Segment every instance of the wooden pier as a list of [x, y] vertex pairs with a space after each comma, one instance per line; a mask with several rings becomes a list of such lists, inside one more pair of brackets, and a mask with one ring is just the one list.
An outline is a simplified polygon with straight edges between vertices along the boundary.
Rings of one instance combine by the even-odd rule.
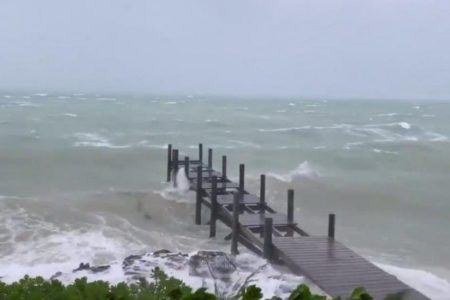
[[315, 284], [332, 297], [348, 297], [356, 287], [364, 287], [374, 299], [383, 299], [388, 295], [396, 294], [404, 296], [400, 299], [428, 299], [428, 298], [368, 261], [335, 239], [335, 214], [330, 214], [328, 218], [328, 234], [324, 236], [311, 236], [299, 227], [294, 218], [294, 190], [287, 190], [287, 213], [278, 213], [267, 205], [265, 191], [265, 175], [260, 176], [260, 195], [251, 194], [245, 190], [245, 168], [243, 164], [239, 165], [239, 183], [232, 182], [227, 176], [227, 156], [222, 156], [221, 172], [213, 170], [213, 150], [208, 148], [208, 161], [203, 164], [203, 145], [199, 143], [198, 158], [194, 160], [186, 156], [180, 158], [178, 149], [172, 149], [172, 145], [168, 145], [167, 176], [167, 181], [173, 181], [176, 186], [177, 173], [182, 167], [189, 182], [191, 190], [196, 192], [195, 224], [202, 225], [202, 206], [208, 207], [210, 212], [209, 224], [210, 232], [209, 237], [216, 237], [216, 222], [220, 221], [231, 228], [231, 234], [225, 238], [231, 240], [231, 251], [233, 255], [238, 254], [238, 242], [252, 251], [273, 262], [285, 264], [293, 273], [304, 276]]

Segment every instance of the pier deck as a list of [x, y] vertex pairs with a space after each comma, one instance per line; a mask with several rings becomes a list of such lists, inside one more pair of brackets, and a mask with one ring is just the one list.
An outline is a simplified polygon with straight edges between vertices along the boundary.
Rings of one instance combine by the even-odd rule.
[[274, 262], [284, 263], [293, 273], [304, 276], [315, 284], [332, 297], [348, 297], [356, 287], [364, 287], [375, 300], [384, 299], [387, 295], [398, 294], [404, 296], [400, 299], [428, 299], [428, 298], [368, 261], [341, 243], [335, 240], [335, 218], [334, 214], [329, 215], [328, 236], [311, 236], [299, 227], [293, 217], [294, 195], [294, 190], [288, 190], [288, 210], [286, 214], [277, 212], [268, 206], [265, 200], [265, 175], [261, 175], [260, 196], [248, 193], [244, 187], [244, 178], [245, 166], [241, 164], [239, 168], [239, 183], [232, 182], [226, 175], [227, 168], [225, 155], [222, 159], [222, 172], [215, 171], [212, 166], [212, 148], [208, 152], [208, 162], [203, 164], [203, 146], [199, 144], [199, 158], [191, 161], [189, 157], [179, 157], [178, 150], [169, 145], [168, 154], [168, 160], [167, 181], [176, 181], [176, 174], [182, 167], [190, 185], [190, 189], [196, 192], [196, 208], [195, 223], [201, 225], [201, 210], [203, 205], [209, 208], [211, 214], [209, 222], [211, 238], [216, 235], [216, 224], [217, 220], [232, 228], [232, 234], [226, 237], [231, 239], [231, 254], [237, 254], [237, 243], [239, 242], [256, 253]]

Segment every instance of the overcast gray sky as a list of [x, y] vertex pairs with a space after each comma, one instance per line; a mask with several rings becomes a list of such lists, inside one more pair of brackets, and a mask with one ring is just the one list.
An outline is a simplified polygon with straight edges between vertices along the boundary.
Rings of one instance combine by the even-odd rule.
[[270, 95], [285, 96], [344, 98], [348, 97], [381, 98], [415, 98], [450, 99], [450, 0], [350, 0], [346, 1], [294, 0], [41, 0], [0, 0], [0, 90], [23, 89], [42, 91], [79, 91], [157, 93]]

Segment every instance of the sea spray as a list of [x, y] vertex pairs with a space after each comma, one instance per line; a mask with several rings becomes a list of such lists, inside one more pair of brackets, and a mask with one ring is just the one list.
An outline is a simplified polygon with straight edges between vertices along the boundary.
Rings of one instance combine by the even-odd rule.
[[186, 177], [185, 170], [184, 168], [180, 168], [177, 173], [176, 176], [176, 181], [177, 183], [176, 188], [179, 192], [184, 193], [188, 191], [190, 186], [188, 178]]

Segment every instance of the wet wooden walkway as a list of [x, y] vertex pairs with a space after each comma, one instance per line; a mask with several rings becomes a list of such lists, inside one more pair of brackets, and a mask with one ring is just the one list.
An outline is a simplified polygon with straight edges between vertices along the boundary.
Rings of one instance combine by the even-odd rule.
[[239, 183], [232, 182], [227, 175], [227, 157], [222, 155], [222, 163], [221, 172], [213, 170], [213, 150], [208, 148], [208, 161], [203, 163], [203, 147], [200, 143], [198, 158], [194, 160], [186, 156], [180, 157], [178, 150], [169, 145], [168, 150], [167, 173], [167, 181], [173, 181], [177, 186], [177, 175], [180, 169], [184, 171], [190, 185], [190, 189], [196, 192], [196, 203], [195, 224], [202, 225], [202, 206], [208, 207], [210, 212], [209, 223], [210, 237], [215, 237], [217, 220], [232, 228], [232, 233], [225, 238], [231, 240], [231, 254], [238, 254], [238, 242], [242, 244], [254, 252], [274, 262], [284, 263], [292, 272], [306, 277], [329, 295], [333, 297], [348, 297], [356, 287], [363, 287], [376, 299], [383, 299], [388, 295], [396, 294], [404, 296], [400, 299], [429, 299], [423, 295], [399, 280], [394, 276], [387, 273], [339, 242], [335, 240], [335, 214], [330, 214], [328, 218], [328, 235], [324, 236], [313, 237], [300, 228], [294, 220], [294, 190], [287, 190], [287, 213], [279, 213], [268, 206], [265, 200], [265, 175], [260, 176], [260, 195], [251, 194], [245, 190], [245, 168], [243, 164], [239, 165]]

